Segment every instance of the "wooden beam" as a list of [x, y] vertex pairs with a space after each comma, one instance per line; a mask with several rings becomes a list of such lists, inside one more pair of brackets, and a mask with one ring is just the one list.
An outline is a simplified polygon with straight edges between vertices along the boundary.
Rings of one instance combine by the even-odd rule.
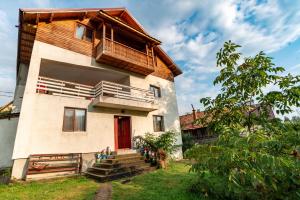
[[52, 22], [54, 17], [54, 13], [51, 13], [49, 21], [51, 23]]
[[38, 25], [40, 17], [40, 15], [41, 14], [37, 13], [36, 20], [36, 24]]
[[149, 66], [149, 58], [148, 45], [146, 43], [146, 47], [147, 61], [147, 66]]
[[105, 47], [106, 33], [106, 26], [104, 22], [103, 24], [103, 38], [102, 36], [103, 42], [103, 51], [105, 51]]
[[88, 11], [81, 13], [79, 17], [77, 18], [81, 21], [84, 20], [87, 16], [88, 13], [86, 12]]
[[155, 66], [154, 55], [154, 53], [153, 46], [151, 47], [152, 55], [152, 63], [153, 61], [152, 66]]
[[114, 54], [114, 30], [112, 26], [111, 27], [111, 39], [112, 43], [111, 44], [112, 51]]
[[114, 41], [114, 30], [112, 26], [111, 27], [111, 40]]
[[112, 22], [114, 22], [127, 29], [134, 32], [139, 35], [147, 39], [156, 44], [160, 44], [162, 43], [158, 40], [138, 30], [128, 25], [120, 20], [117, 19], [111, 16], [102, 10], [101, 9], [98, 13], [99, 16], [98, 15], [98, 18], [100, 18], [99, 15], [100, 16], [107, 19]]
[[122, 17], [126, 11], [125, 10], [120, 14], [119, 18], [123, 18]]
[[37, 35], [34, 33], [32, 33], [27, 31], [21, 30], [21, 33], [26, 34], [33, 36]]
[[100, 23], [98, 27], [96, 29], [97, 31], [100, 30], [101, 26], [102, 27], [104, 23], [103, 21], [102, 23]]
[[34, 38], [33, 40], [31, 39], [21, 38], [20, 41], [23, 42], [21, 41], [32, 43], [34, 42]]

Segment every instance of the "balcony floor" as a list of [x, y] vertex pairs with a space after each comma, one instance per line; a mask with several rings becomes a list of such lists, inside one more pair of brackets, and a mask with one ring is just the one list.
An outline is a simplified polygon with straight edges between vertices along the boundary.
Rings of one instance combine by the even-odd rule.
[[143, 111], [148, 112], [153, 111], [158, 109], [158, 107], [156, 104], [148, 102], [137, 101], [126, 99], [122, 99], [113, 97], [105, 96], [99, 96], [93, 100], [91, 104], [94, 106], [105, 107], [112, 108], [125, 109], [130, 110]]

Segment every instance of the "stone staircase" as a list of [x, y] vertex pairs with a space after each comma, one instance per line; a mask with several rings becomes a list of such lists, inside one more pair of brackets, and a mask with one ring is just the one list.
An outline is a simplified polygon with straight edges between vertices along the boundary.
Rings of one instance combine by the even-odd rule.
[[131, 154], [116, 155], [109, 159], [104, 160], [99, 163], [95, 163], [92, 167], [88, 168], [86, 172], [84, 172], [86, 176], [96, 179], [99, 181], [103, 182], [132, 176], [146, 172], [152, 171], [156, 169], [156, 167], [151, 167], [149, 163], [145, 163], [144, 158], [138, 153], [129, 153]]

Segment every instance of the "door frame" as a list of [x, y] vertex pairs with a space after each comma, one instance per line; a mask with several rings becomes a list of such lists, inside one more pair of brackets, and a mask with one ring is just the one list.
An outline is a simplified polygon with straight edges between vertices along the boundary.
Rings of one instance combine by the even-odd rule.
[[[118, 121], [119, 117], [125, 117], [129, 118], [129, 131], [130, 143], [130, 147], [129, 149], [133, 148], [132, 147], [132, 117], [127, 115], [114, 115], [114, 137], [115, 147], [115, 151], [118, 151], [119, 150], [118, 139], [118, 132], [119, 128], [118, 130], [119, 125]], [[128, 148], [123, 148], [126, 149]]]

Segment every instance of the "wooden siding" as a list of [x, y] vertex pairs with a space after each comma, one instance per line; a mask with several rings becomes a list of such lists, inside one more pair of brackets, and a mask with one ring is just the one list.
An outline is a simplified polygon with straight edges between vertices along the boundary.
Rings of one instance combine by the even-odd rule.
[[[51, 23], [43, 22], [39, 22], [36, 34], [36, 40], [53, 45], [79, 53], [89, 56], [95, 57], [96, 52], [95, 52], [94, 48], [98, 43], [100, 37], [98, 31], [95, 35], [94, 41], [95, 45], [91, 42], [84, 41], [79, 39], [75, 38], [75, 27], [77, 20], [65, 20], [61, 21], [54, 21]], [[172, 72], [162, 60], [158, 57], [156, 57], [157, 61], [156, 60], [157, 66], [154, 66], [154, 71], [151, 75], [159, 77], [167, 80], [174, 81], [174, 76]], [[89, 19], [85, 19], [79, 23], [87, 24], [89, 23]]]
[[155, 70], [151, 75], [159, 77], [170, 81], [174, 81], [174, 76], [172, 72], [167, 66], [160, 58], [156, 56], [155, 58], [156, 60], [156, 65], [154, 66], [154, 70]]
[[[75, 34], [74, 33], [75, 29], [76, 21], [72, 20], [68, 20], [66, 21], [54, 21], [51, 23], [47, 23], [43, 22], [38, 24], [38, 27], [36, 36], [36, 40], [57, 46], [66, 49], [79, 53], [89, 56], [93, 56], [93, 43], [91, 42], [85, 41], [75, 38]], [[83, 23], [87, 23], [86, 19]]]

